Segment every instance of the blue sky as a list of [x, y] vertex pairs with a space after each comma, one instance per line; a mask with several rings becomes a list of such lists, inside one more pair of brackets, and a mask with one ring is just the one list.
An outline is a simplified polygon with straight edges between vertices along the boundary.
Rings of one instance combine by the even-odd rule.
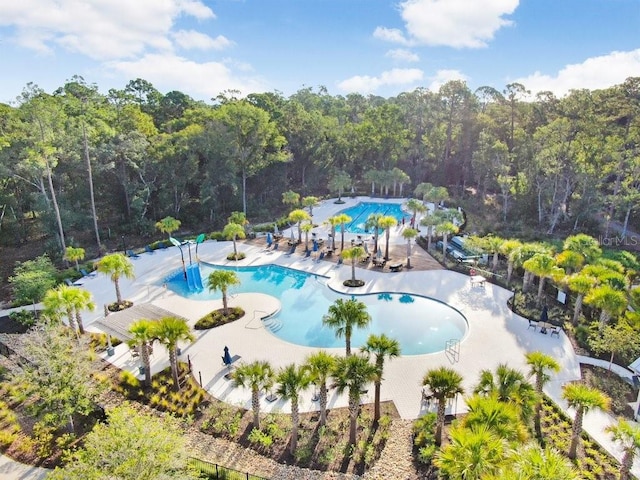
[[12, 102], [30, 81], [51, 92], [74, 75], [81, 75], [87, 82], [97, 84], [104, 94], [111, 88], [123, 89], [131, 79], [142, 78], [149, 81], [162, 93], [177, 89], [199, 100], [209, 100], [225, 90], [238, 90], [243, 93], [278, 91], [287, 96], [304, 87], [326, 87], [331, 95], [345, 95], [352, 92], [388, 97], [420, 87], [436, 90], [448, 80], [464, 79], [472, 90], [484, 85], [502, 90], [507, 83], [520, 82], [533, 93], [548, 90], [560, 96], [575, 88], [602, 89], [620, 83], [630, 76], [640, 76], [640, 0], [181, 0], [0, 0], [0, 48], [3, 70], [0, 80], [0, 102]]

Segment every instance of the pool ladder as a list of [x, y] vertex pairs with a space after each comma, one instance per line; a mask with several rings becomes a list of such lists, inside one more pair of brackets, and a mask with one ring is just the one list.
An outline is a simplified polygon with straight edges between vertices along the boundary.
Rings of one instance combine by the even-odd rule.
[[269, 317], [263, 320], [263, 325], [267, 328], [272, 332], [274, 333], [281, 329], [283, 325], [281, 320], [278, 319], [273, 317]]

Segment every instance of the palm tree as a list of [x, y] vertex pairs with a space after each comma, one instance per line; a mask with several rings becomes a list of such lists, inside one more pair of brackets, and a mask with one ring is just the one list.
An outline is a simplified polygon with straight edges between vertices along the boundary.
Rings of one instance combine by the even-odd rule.
[[535, 406], [535, 426], [536, 434], [541, 438], [541, 428], [540, 424], [541, 418], [541, 412], [544, 384], [548, 382], [550, 377], [548, 372], [560, 372], [560, 364], [552, 357], [539, 351], [534, 351], [526, 354], [526, 363], [530, 368], [529, 375], [535, 377], [535, 389], [538, 396]]
[[77, 288], [71, 290], [70, 302], [71, 302], [75, 315], [76, 324], [82, 336], [85, 332], [81, 312], [84, 310], [94, 311], [96, 307], [95, 303], [92, 300], [92, 296], [90, 292], [86, 290]]
[[481, 370], [480, 379], [478, 384], [474, 390], [475, 393], [487, 396], [496, 395], [498, 400], [507, 403], [513, 403], [518, 406], [521, 415], [524, 420], [528, 420], [531, 416], [537, 397], [533, 386], [527, 381], [525, 376], [517, 370], [512, 368], [505, 364], [500, 364], [496, 369], [495, 374], [489, 370]]
[[392, 216], [384, 216], [380, 219], [379, 224], [380, 228], [384, 229], [385, 233], [385, 238], [386, 242], [385, 249], [385, 260], [389, 260], [389, 246], [390, 234], [391, 228], [397, 225], [397, 219]]
[[307, 221], [311, 220], [310, 214], [301, 209], [295, 209], [289, 213], [288, 218], [290, 222], [297, 224], [298, 234], [298, 244], [300, 244], [302, 240], [302, 234], [301, 225], [303, 221]]
[[599, 327], [601, 331], [611, 318], [621, 314], [628, 306], [626, 295], [622, 292], [614, 289], [608, 285], [601, 285], [592, 289], [585, 297], [584, 302], [601, 310]]
[[442, 253], [446, 258], [447, 243], [448, 237], [457, 233], [459, 229], [456, 225], [448, 221], [444, 221], [446, 222], [441, 223], [436, 226], [436, 233], [442, 234], [443, 238], [443, 249]]
[[513, 271], [515, 260], [515, 255], [512, 253], [516, 251], [523, 245], [519, 240], [511, 239], [507, 240], [503, 241], [500, 247], [500, 253], [507, 258], [507, 275], [506, 282], [509, 286]]
[[371, 321], [371, 317], [365, 304], [355, 299], [343, 300], [345, 299], [338, 299], [328, 308], [328, 314], [323, 316], [322, 321], [324, 325], [334, 329], [336, 337], [340, 338], [344, 336], [346, 345], [346, 355], [351, 356], [351, 339], [353, 328], [365, 328]]
[[534, 275], [539, 277], [538, 295], [537, 296], [539, 303], [542, 299], [545, 280], [548, 278], [559, 278], [564, 274], [564, 270], [555, 264], [555, 259], [550, 255], [542, 253], [538, 253], [523, 263], [523, 268]]
[[509, 459], [509, 465], [505, 466], [501, 473], [499, 478], [517, 480], [578, 480], [582, 478], [568, 459], [558, 451], [550, 448], [542, 449], [537, 444], [531, 444], [513, 451]]
[[349, 439], [349, 444], [353, 446], [356, 442], [357, 420], [362, 392], [367, 383], [375, 380], [377, 373], [377, 368], [373, 365], [369, 363], [368, 357], [361, 355], [350, 355], [345, 357], [341, 357], [337, 359], [333, 375], [336, 385], [337, 392], [341, 394], [348, 389], [348, 406], [350, 418]]
[[170, 216], [168, 216], [155, 223], [156, 228], [162, 232], [167, 234], [170, 236], [173, 232], [178, 230], [181, 225], [181, 221], [174, 218]]
[[222, 233], [223, 237], [228, 240], [233, 240], [234, 259], [238, 259], [237, 245], [236, 242], [238, 238], [242, 239], [246, 238], [246, 234], [243, 226], [236, 223], [231, 222], [224, 226]]
[[515, 404], [503, 402], [498, 399], [496, 395], [486, 396], [474, 395], [466, 399], [468, 411], [461, 421], [461, 425], [472, 430], [482, 426], [487, 428], [497, 436], [509, 442], [523, 443], [527, 438], [527, 428], [520, 417], [520, 413], [518, 408]]
[[450, 437], [450, 444], [435, 454], [434, 464], [438, 467], [440, 474], [449, 479], [470, 480], [478, 480], [489, 478], [493, 475], [497, 476], [506, 462], [508, 455], [507, 443], [494, 434], [487, 426], [481, 426], [473, 430], [459, 426], [451, 428]]
[[123, 303], [119, 286], [119, 279], [123, 277], [131, 279], [135, 278], [133, 265], [129, 259], [122, 253], [113, 253], [115, 254], [106, 255], [96, 263], [96, 270], [107, 275], [110, 275], [111, 279], [115, 286], [117, 303], [120, 305]]
[[236, 272], [229, 270], [215, 270], [209, 274], [207, 282], [209, 290], [213, 292], [219, 290], [222, 294], [224, 316], [228, 316], [228, 310], [227, 291], [230, 286], [235, 286], [240, 284], [240, 280]]
[[65, 252], [64, 256], [64, 260], [71, 261], [75, 263], [76, 271], [79, 271], [79, 261], [85, 259], [85, 249], [78, 247], [76, 248], [71, 246], [67, 246]]
[[407, 228], [402, 231], [403, 238], [407, 240], [407, 268], [411, 270], [411, 240], [415, 238], [418, 234], [418, 230], [411, 228]]
[[242, 364], [232, 373], [235, 385], [251, 389], [252, 393], [253, 425], [255, 429], [260, 429], [260, 404], [259, 395], [261, 390], [271, 388], [274, 380], [274, 373], [270, 364], [265, 361], [255, 361], [248, 364]]
[[376, 377], [374, 383], [375, 387], [374, 408], [374, 416], [373, 421], [376, 426], [380, 418], [380, 403], [381, 383], [383, 375], [385, 357], [391, 359], [399, 356], [401, 351], [399, 342], [397, 340], [387, 337], [384, 333], [378, 336], [373, 334], [369, 335], [366, 343], [361, 349], [369, 355], [375, 355], [375, 364], [377, 371]]
[[177, 356], [178, 341], [194, 341], [195, 339], [187, 322], [181, 318], [169, 316], [170, 317], [163, 317], [154, 324], [154, 335], [161, 344], [165, 346], [169, 353], [169, 358], [174, 385], [175, 390], [180, 390], [179, 380]]
[[564, 242], [563, 246], [563, 250], [575, 252], [581, 255], [586, 263], [591, 263], [601, 256], [602, 252], [598, 240], [586, 234], [581, 233], [567, 237]]
[[151, 372], [150, 357], [151, 347], [156, 335], [156, 330], [155, 321], [145, 319], [141, 319], [133, 323], [129, 326], [128, 331], [132, 336], [132, 339], [127, 342], [130, 348], [138, 348], [140, 352], [145, 375], [145, 386], [151, 386]]
[[352, 221], [352, 218], [348, 215], [344, 213], [342, 213], [333, 217], [338, 224], [340, 225], [341, 235], [341, 251], [345, 250], [344, 249], [344, 244], [345, 224], [346, 224]]
[[305, 251], [309, 250], [308, 246], [309, 234], [314, 227], [313, 223], [310, 220], [309, 222], [302, 224], [300, 228], [305, 235]]
[[484, 250], [488, 253], [492, 254], [492, 271], [494, 272], [498, 269], [499, 255], [501, 250], [501, 246], [505, 241], [503, 238], [490, 234], [482, 238], [482, 246]]
[[567, 280], [567, 284], [571, 290], [577, 294], [574, 307], [574, 311], [572, 321], [574, 325], [577, 325], [581, 314], [582, 306], [585, 295], [587, 295], [596, 284], [598, 280], [594, 277], [581, 272], [578, 273], [575, 273], [569, 276]]
[[619, 476], [619, 480], [630, 480], [632, 477], [630, 472], [633, 464], [634, 459], [640, 450], [640, 429], [632, 425], [624, 419], [620, 418], [617, 424], [608, 426], [605, 430], [612, 435], [613, 440], [621, 445], [624, 452], [620, 467]]
[[434, 228], [442, 222], [442, 217], [435, 214], [429, 214], [422, 217], [420, 221], [420, 225], [427, 227], [427, 249], [431, 250], [432, 239], [434, 232]]
[[302, 199], [302, 205], [309, 208], [309, 213], [312, 217], [313, 215], [313, 207], [318, 205], [319, 201], [318, 197], [312, 196], [307, 196]]
[[412, 224], [417, 226], [417, 213], [423, 213], [428, 210], [425, 205], [418, 199], [413, 198], [408, 200], [405, 204], [405, 206], [408, 210], [412, 212], [412, 220], [413, 220]]
[[69, 326], [77, 336], [78, 331], [73, 309], [74, 307], [72, 300], [72, 290], [78, 288], [65, 285], [59, 285], [57, 288], [48, 290], [45, 294], [43, 300], [44, 312], [47, 317], [58, 322], [59, 322], [63, 313], [67, 315]]
[[374, 252], [376, 252], [378, 248], [379, 233], [380, 233], [379, 229], [381, 228], [380, 224], [380, 220], [383, 218], [383, 214], [379, 213], [373, 213], [368, 216], [364, 226], [367, 230], [372, 228], [374, 231]]
[[585, 259], [582, 255], [576, 252], [569, 250], [564, 250], [556, 255], [556, 264], [564, 269], [568, 275], [579, 270], [584, 264]]
[[[514, 267], [521, 267], [528, 260], [538, 253], [543, 253], [550, 254], [549, 249], [542, 244], [530, 242], [522, 244], [511, 252], [510, 259]], [[531, 281], [531, 272], [525, 269], [523, 279], [523, 292], [527, 292]]]
[[293, 206], [294, 207], [300, 204], [300, 194], [291, 190], [288, 191], [282, 193], [282, 203]]
[[432, 394], [438, 401], [435, 439], [438, 446], [442, 444], [442, 434], [445, 422], [446, 402], [460, 394], [465, 393], [462, 385], [463, 377], [454, 370], [446, 367], [438, 367], [440, 368], [428, 370], [425, 375], [422, 382], [423, 386], [427, 386], [431, 390]]
[[294, 364], [290, 364], [279, 371], [276, 380], [278, 383], [277, 393], [287, 400], [291, 400], [291, 411], [292, 429], [290, 445], [290, 453], [294, 455], [297, 447], [299, 418], [299, 396], [301, 391], [308, 387], [311, 381], [311, 378], [307, 370], [303, 367], [298, 367]]
[[563, 386], [563, 397], [567, 402], [569, 406], [575, 409], [575, 416], [573, 421], [570, 445], [568, 455], [570, 459], [575, 460], [582, 431], [583, 416], [591, 409], [609, 410], [610, 399], [605, 394], [598, 390], [581, 383], [570, 383]]
[[355, 246], [348, 249], [342, 251], [341, 256], [346, 260], [351, 260], [352, 274], [352, 282], [356, 282], [355, 267], [356, 263], [359, 259], [363, 257], [365, 253], [364, 248], [360, 246]]
[[326, 421], [327, 399], [328, 393], [327, 380], [335, 366], [336, 357], [323, 350], [317, 352], [308, 356], [305, 365], [308, 370], [313, 383], [319, 387], [320, 421], [320, 426], [325, 425]]
[[338, 216], [332, 216], [327, 219], [326, 223], [330, 226], [331, 230], [331, 236], [332, 242], [331, 249], [335, 251], [335, 241], [336, 227], [342, 223], [342, 219]]

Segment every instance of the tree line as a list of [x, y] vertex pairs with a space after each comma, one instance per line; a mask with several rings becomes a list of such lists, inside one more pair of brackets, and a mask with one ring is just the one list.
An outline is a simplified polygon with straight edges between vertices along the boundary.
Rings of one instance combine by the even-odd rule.
[[449, 81], [436, 92], [421, 88], [389, 98], [356, 94], [332, 96], [324, 89], [304, 88], [286, 98], [279, 92], [255, 93], [241, 99], [236, 91], [225, 92], [206, 104], [176, 90], [163, 95], [144, 79], [130, 81], [123, 90], [111, 89], [106, 94], [77, 75], [51, 94], [29, 83], [13, 105], [0, 104], [0, 243], [16, 245], [45, 234], [50, 239], [49, 252], [61, 257], [68, 245], [82, 244], [101, 253], [107, 240], [125, 234], [150, 235], [157, 220], [169, 216], [179, 219], [185, 229], [219, 228], [232, 211], [241, 211], [252, 221], [271, 219], [282, 209], [282, 192], [295, 191], [305, 196], [341, 195], [347, 193], [402, 196], [424, 183], [447, 187], [454, 196], [471, 192], [495, 206], [503, 223], [533, 220], [539, 231], [552, 234], [561, 228], [582, 229], [601, 216], [605, 219], [607, 232], [611, 221], [621, 221], [626, 232], [640, 202], [640, 76], [603, 90], [574, 90], [561, 99], [547, 91], [532, 95], [523, 84], [511, 83], [501, 90], [486, 86], [472, 92], [463, 81]]

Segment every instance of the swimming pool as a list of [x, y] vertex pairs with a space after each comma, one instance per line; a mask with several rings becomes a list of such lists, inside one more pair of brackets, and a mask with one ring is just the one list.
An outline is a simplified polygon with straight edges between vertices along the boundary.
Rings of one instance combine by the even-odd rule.
[[[320, 348], [345, 347], [344, 338], [336, 339], [333, 329], [322, 326], [322, 318], [337, 298], [349, 298], [332, 290], [325, 285], [326, 278], [276, 265], [241, 267], [230, 267], [201, 264], [201, 270], [205, 291], [197, 293], [190, 293], [181, 271], [166, 280], [168, 288], [180, 295], [194, 300], [205, 300], [221, 298], [220, 292], [213, 293], [206, 290], [206, 278], [215, 269], [231, 269], [237, 273], [241, 282], [239, 286], [230, 288], [228, 295], [256, 292], [272, 295], [281, 301], [281, 311], [265, 320], [265, 325], [279, 338], [291, 343]], [[355, 297], [366, 305], [373, 320], [367, 329], [353, 329], [352, 344], [354, 348], [363, 345], [370, 333], [385, 334], [399, 341], [403, 355], [414, 355], [443, 351], [448, 340], [460, 340], [465, 336], [468, 326], [465, 318], [458, 311], [443, 303], [425, 297], [399, 293], [362, 294]]]
[[361, 202], [356, 205], [338, 212], [340, 214], [344, 213], [352, 218], [351, 222], [345, 224], [345, 232], [358, 234], [369, 233], [370, 230], [365, 227], [365, 223], [370, 215], [375, 213], [379, 213], [386, 216], [394, 216], [400, 224], [403, 218], [409, 219], [410, 215], [402, 210], [401, 204], [393, 203], [367, 202]]

